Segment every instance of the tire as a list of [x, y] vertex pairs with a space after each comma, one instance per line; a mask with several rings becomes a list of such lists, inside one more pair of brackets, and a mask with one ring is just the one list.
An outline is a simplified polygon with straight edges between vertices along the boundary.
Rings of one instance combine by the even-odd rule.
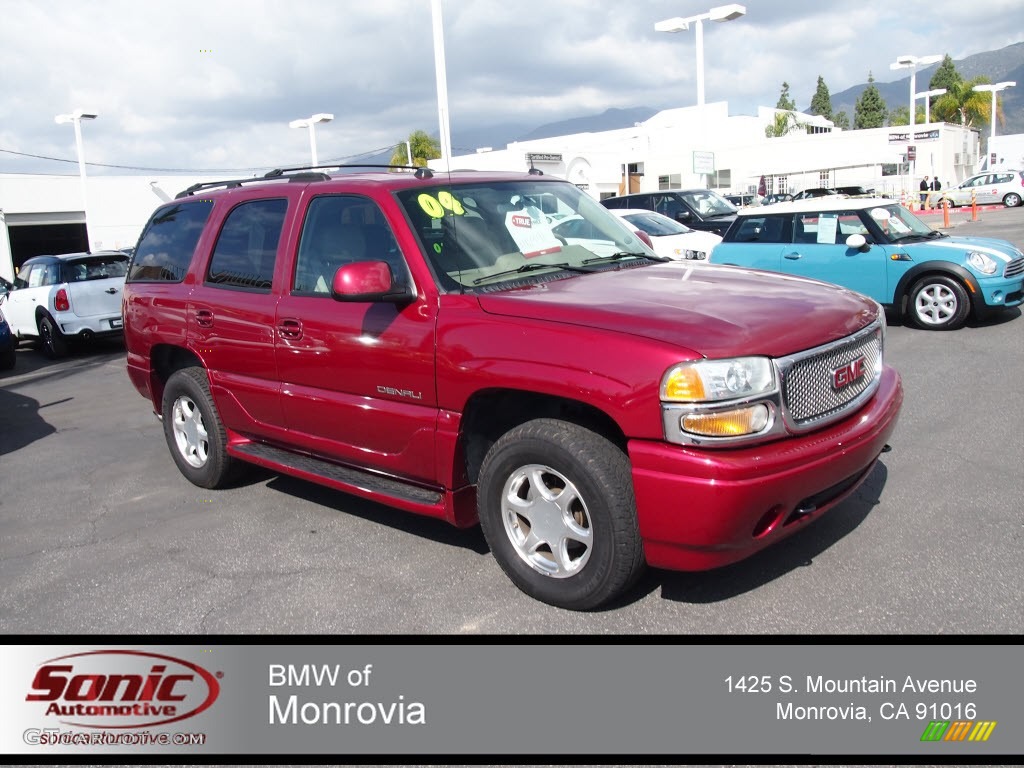
[[1005, 195], [1002, 202], [1007, 208], [1017, 207], [1021, 205], [1022, 201], [1021, 195], [1017, 193], [1012, 192]]
[[958, 280], [944, 275], [931, 275], [918, 280], [912, 287], [908, 296], [908, 310], [912, 323], [919, 328], [930, 330], [946, 331], [958, 329], [965, 323], [971, 308], [967, 292]]
[[237, 463], [226, 451], [226, 432], [214, 406], [205, 369], [198, 367], [189, 367], [177, 371], [171, 375], [165, 387], [162, 403], [163, 429], [170, 452], [181, 473], [191, 482], [200, 487], [213, 489], [224, 486], [234, 474]]
[[575, 424], [552, 419], [536, 419], [512, 429], [493, 444], [481, 465], [478, 487], [478, 515], [487, 542], [501, 568], [523, 592], [547, 604], [574, 610], [591, 610], [625, 592], [641, 574], [645, 565], [628, 458], [621, 450], [600, 435]]
[[0, 352], [0, 370], [9, 370], [14, 368], [16, 363], [16, 348], [11, 348], [11, 349]]
[[50, 317], [45, 315], [39, 319], [38, 324], [40, 343], [40, 347], [44, 355], [52, 359], [58, 359], [67, 355], [68, 351], [68, 346], [67, 342], [55, 325]]

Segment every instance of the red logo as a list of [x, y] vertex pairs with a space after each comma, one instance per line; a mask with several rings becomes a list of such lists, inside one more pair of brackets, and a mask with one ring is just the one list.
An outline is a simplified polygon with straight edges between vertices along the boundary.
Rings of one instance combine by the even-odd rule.
[[529, 215], [515, 214], [511, 218], [511, 222], [514, 226], [524, 228], [532, 228], [532, 221]]
[[832, 371], [832, 384], [834, 389], [839, 390], [851, 384], [862, 377], [865, 372], [865, 361], [863, 356], [862, 356], [839, 368]]
[[83, 727], [121, 729], [149, 727], [177, 722], [196, 715], [210, 707], [220, 694], [220, 684], [214, 675], [194, 663], [166, 655], [130, 650], [100, 650], [67, 655], [44, 662], [35, 674], [26, 701], [50, 703], [44, 715], [60, 717], [63, 724]]

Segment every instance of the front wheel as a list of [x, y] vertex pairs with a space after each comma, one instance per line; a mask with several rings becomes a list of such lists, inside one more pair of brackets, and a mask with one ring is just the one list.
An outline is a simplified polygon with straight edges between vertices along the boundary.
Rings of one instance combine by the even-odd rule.
[[909, 296], [909, 312], [911, 319], [916, 326], [923, 329], [944, 331], [958, 329], [965, 323], [970, 311], [970, 303], [966, 290], [956, 279], [942, 275], [929, 275], [917, 281], [911, 289]]
[[162, 415], [165, 437], [173, 459], [184, 476], [195, 485], [211, 489], [223, 486], [231, 478], [236, 463], [226, 452], [226, 432], [216, 411], [210, 391], [206, 371], [200, 367], [189, 367], [177, 371], [171, 375], [165, 387], [162, 403]]
[[485, 537], [498, 563], [513, 582], [528, 595], [552, 605], [575, 610], [593, 609], [624, 592], [642, 572], [644, 563], [629, 461], [624, 452], [605, 438], [579, 425], [552, 419], [536, 419], [510, 430], [490, 448], [481, 467], [478, 488], [478, 514]]
[[1012, 192], [1005, 195], [1003, 199], [1003, 204], [1009, 208], [1021, 206], [1022, 198], [1020, 194]]

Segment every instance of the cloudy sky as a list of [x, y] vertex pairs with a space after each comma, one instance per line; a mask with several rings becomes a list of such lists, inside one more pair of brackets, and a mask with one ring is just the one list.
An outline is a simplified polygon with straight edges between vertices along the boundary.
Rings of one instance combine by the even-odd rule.
[[[76, 164], [25, 157], [14, 153], [75, 160], [72, 126], [55, 124], [54, 116], [80, 107], [100, 117], [82, 125], [88, 162], [162, 169], [240, 171], [309, 162], [308, 133], [288, 127], [289, 121], [319, 112], [335, 113], [335, 121], [316, 128], [320, 161], [350, 159], [403, 141], [412, 130], [438, 131], [430, 0], [93, 0], [0, 0], [0, 173], [77, 173]], [[473, 151], [459, 145], [459, 134], [491, 125], [515, 122], [528, 130], [548, 122], [629, 107], [669, 108], [696, 103], [694, 32], [655, 33], [655, 21], [706, 12], [712, 5], [694, 0], [442, 0], [451, 123], [455, 153]], [[907, 76], [888, 68], [898, 55], [949, 54], [955, 59], [1024, 40], [1024, 6], [1016, 0], [746, 0], [747, 16], [726, 24], [704, 23], [706, 101], [728, 101], [731, 113], [754, 113], [758, 105], [774, 106], [784, 79], [800, 108], [808, 105], [820, 73], [833, 94], [866, 80], [869, 70], [882, 83]], [[125, 173], [96, 165], [88, 173]]]

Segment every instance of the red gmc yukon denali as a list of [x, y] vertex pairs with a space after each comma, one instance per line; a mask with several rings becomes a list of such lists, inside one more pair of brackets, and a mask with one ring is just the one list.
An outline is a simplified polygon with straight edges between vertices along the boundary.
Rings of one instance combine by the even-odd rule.
[[195, 185], [155, 211], [140, 237], [127, 277], [123, 304], [129, 377], [160, 418], [172, 458], [186, 478], [205, 489], [223, 486], [242, 467], [251, 463], [463, 527], [479, 523], [497, 562], [521, 590], [549, 604], [580, 610], [593, 608], [626, 591], [646, 566], [697, 571], [733, 563], [801, 529], [847, 497], [869, 474], [895, 428], [903, 396], [900, 376], [883, 362], [886, 322], [879, 304], [850, 290], [803, 279], [715, 265], [665, 261], [595, 200], [569, 182], [537, 174], [319, 168], [273, 171], [265, 177]]

